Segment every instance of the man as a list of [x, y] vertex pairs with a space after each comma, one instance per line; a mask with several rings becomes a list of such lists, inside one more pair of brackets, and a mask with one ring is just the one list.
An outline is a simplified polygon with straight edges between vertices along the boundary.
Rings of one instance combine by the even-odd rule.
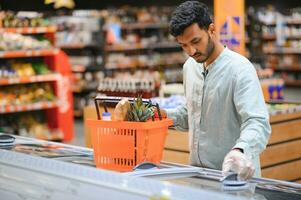
[[254, 175], [260, 177], [260, 166], [259, 155], [266, 146], [271, 130], [269, 123], [269, 117], [262, 93], [260, 84], [254, 68], [250, 62], [244, 57], [232, 51], [220, 43], [216, 32], [216, 28], [206, 5], [196, 1], [186, 1], [176, 8], [171, 18], [170, 25], [170, 32], [176, 39], [186, 53], [190, 56], [185, 63], [183, 69], [184, 83], [185, 93], [187, 104], [176, 109], [163, 111], [170, 118], [174, 119], [174, 126], [180, 130], [189, 130], [190, 164], [198, 166], [216, 169], [222, 169], [224, 173], [231, 171], [237, 172], [242, 179], [249, 179]]

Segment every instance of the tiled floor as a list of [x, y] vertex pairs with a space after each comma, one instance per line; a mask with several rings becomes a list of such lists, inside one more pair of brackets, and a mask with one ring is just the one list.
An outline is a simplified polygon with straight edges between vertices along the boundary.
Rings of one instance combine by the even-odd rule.
[[[81, 146], [85, 146], [84, 135], [84, 130], [83, 119], [76, 119], [75, 122], [75, 137], [71, 144]], [[301, 103], [301, 88], [287, 88], [286, 90], [285, 88], [284, 94], [286, 101], [299, 102]]]

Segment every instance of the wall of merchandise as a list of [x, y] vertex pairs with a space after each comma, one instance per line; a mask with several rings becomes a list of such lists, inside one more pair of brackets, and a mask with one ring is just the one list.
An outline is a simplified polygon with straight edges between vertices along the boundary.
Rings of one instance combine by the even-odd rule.
[[[48, 11], [40, 18], [18, 17], [18, 12], [1, 12], [1, 27], [16, 27], [53, 26], [57, 28], [57, 32], [52, 40], [55, 45], [65, 51], [69, 56], [73, 74], [73, 89], [75, 116], [82, 116], [83, 107], [91, 103], [91, 99], [98, 93], [119, 96], [132, 96], [139, 93], [147, 98], [158, 96], [163, 84], [174, 84], [182, 82], [182, 65], [187, 57], [182, 51], [180, 47], [168, 33], [168, 21], [174, 6], [153, 6], [148, 8], [127, 6], [100, 10], [81, 10], [52, 12]], [[249, 59], [253, 62], [261, 79], [266, 99], [283, 99], [282, 92], [284, 86], [301, 86], [301, 76], [300, 43], [301, 25], [300, 8], [280, 10], [279, 7], [252, 7], [247, 0], [246, 19], [246, 42]], [[14, 73], [11, 69], [15, 69], [16, 63], [6, 63], [0, 70], [2, 76], [10, 76]], [[34, 47], [36, 41], [25, 41], [23, 45], [30, 44]], [[47, 47], [47, 40], [36, 40]], [[9, 44], [4, 44], [1, 48], [11, 48]], [[32, 69], [38, 63], [32, 63]], [[12, 40], [13, 36], [5, 35]], [[30, 69], [24, 72], [30, 74]]]

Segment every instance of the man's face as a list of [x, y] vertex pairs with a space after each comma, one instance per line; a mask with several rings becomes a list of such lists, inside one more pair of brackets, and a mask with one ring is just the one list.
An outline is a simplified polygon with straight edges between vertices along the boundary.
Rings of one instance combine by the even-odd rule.
[[197, 62], [202, 63], [206, 61], [210, 56], [212, 53], [214, 49], [215, 45], [209, 34], [207, 30], [202, 29], [201, 30], [196, 22], [185, 29], [182, 35], [177, 36], [176, 39], [183, 49], [189, 56], [194, 58]]

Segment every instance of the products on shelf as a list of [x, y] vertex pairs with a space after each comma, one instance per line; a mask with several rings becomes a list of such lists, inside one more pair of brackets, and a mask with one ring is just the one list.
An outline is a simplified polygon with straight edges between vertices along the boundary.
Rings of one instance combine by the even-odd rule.
[[136, 70], [134, 74], [120, 72], [115, 74], [114, 77], [107, 77], [103, 79], [100, 83], [98, 87], [98, 91], [102, 93], [104, 93], [112, 95], [116, 93], [122, 94], [123, 93], [128, 94], [133, 97], [133, 94], [142, 93], [146, 93], [149, 95], [153, 96], [155, 91], [160, 85], [160, 76], [159, 72], [155, 71], [155, 72]]
[[[287, 24], [297, 24], [301, 22], [301, 15], [300, 11], [297, 10], [299, 9], [291, 9], [291, 14], [289, 15], [283, 15], [279, 12], [272, 6], [268, 6], [268, 7], [261, 9], [258, 13], [258, 19], [266, 25], [276, 25], [277, 21], [277, 20], [281, 20], [282, 23]], [[279, 24], [279, 21], [278, 22]]]
[[[52, 49], [55, 42], [55, 36], [56, 26], [52, 25], [46, 17], [42, 14], [34, 12], [24, 12], [12, 13], [0, 12], [0, 89], [0, 114], [1, 120], [9, 115], [20, 114], [35, 110], [41, 110], [47, 124], [51, 125], [51, 135], [47, 134], [46, 126], [35, 128], [28, 128], [25, 135], [31, 135], [43, 139], [52, 139], [58, 136], [60, 140], [64, 139], [66, 141], [73, 139], [73, 126], [72, 105], [69, 104], [72, 102], [71, 92], [70, 73], [71, 67], [69, 64], [67, 56], [61, 51], [57, 49]], [[14, 121], [19, 120], [19, 118], [13, 117]], [[60, 130], [54, 133], [53, 129]]]
[[56, 98], [54, 94], [53, 90], [50, 84], [48, 83], [39, 83], [41, 84], [33, 83], [35, 84], [18, 85], [8, 86], [4, 86], [1, 88], [0, 95], [0, 106], [22, 105], [25, 105], [38, 102], [49, 101], [54, 101]]
[[74, 73], [73, 76], [73, 83], [74, 81], [73, 87], [73, 91], [79, 92], [85, 90], [92, 90], [96, 91], [100, 81], [103, 80], [104, 76], [104, 73], [99, 71], [100, 72], [93, 72], [95, 73], [90, 72], [80, 73]]
[[164, 72], [164, 79], [166, 83], [182, 83], [183, 81], [183, 72], [182, 68], [176, 68], [174, 69], [166, 69]]
[[[109, 9], [106, 11], [102, 11], [102, 16], [106, 17], [107, 21], [111, 22], [111, 21], [120, 23], [127, 24], [141, 23], [141, 26], [146, 25], [146, 26], [150, 24], [150, 23], [154, 24], [155, 23], [168, 24], [171, 16], [170, 15], [174, 8], [172, 7], [166, 7], [162, 6], [158, 7], [153, 6], [151, 7], [124, 7], [120, 9]], [[132, 27], [126, 27], [129, 28], [134, 28]]]
[[[98, 67], [98, 71], [101, 70], [101, 66], [103, 62], [103, 58], [102, 55], [84, 55], [88, 53], [84, 51], [86, 50], [81, 50], [83, 51], [82, 55], [71, 55], [73, 54], [69, 53], [69, 60], [72, 66], [74, 71], [85, 71], [86, 69], [89, 70], [89, 68], [97, 69]], [[77, 70], [77, 68], [84, 68], [84, 70]], [[97, 71], [96, 69], [95, 71]]]
[[301, 68], [301, 56], [299, 55], [287, 54], [283, 54], [285, 55], [267, 55], [266, 58], [266, 66], [274, 69], [275, 70], [283, 68], [289, 68], [296, 69]]
[[45, 27], [50, 25], [50, 23], [48, 19], [41, 13], [33, 12], [26, 12], [22, 11], [22, 12], [21, 12], [4, 11], [0, 12], [0, 27], [7, 28], [27, 27]]
[[45, 39], [41, 39], [39, 40], [34, 38], [30, 36], [24, 36], [20, 34], [16, 33], [12, 33], [4, 32], [0, 34], [0, 51], [19, 50], [31, 50], [44, 49], [48, 49], [52, 47], [51, 43], [47, 40]]
[[17, 77], [30, 76], [44, 74], [49, 74], [50, 72], [49, 68], [46, 64], [42, 63], [37, 63], [13, 62], [9, 62], [1, 65], [0, 63], [0, 78], [10, 78]]
[[92, 16], [88, 13], [83, 16], [78, 12], [74, 12], [72, 16], [67, 16], [51, 17], [51, 21], [58, 26], [58, 31], [56, 34], [56, 42], [57, 46], [66, 47], [78, 46], [78, 47], [82, 46], [82, 47], [91, 45], [92, 46], [102, 46], [101, 41], [102, 35], [100, 31], [102, 31], [101, 18], [96, 16]]
[[[110, 15], [104, 15], [105, 19], [106, 41], [109, 45], [116, 44], [124, 46], [134, 45], [139, 46], [151, 46], [152, 44], [169, 41], [169, 42], [173, 42], [174, 40], [168, 33], [168, 23], [172, 9], [171, 7], [164, 7], [160, 8], [158, 7], [142, 8], [138, 8], [130, 7], [125, 9], [120, 9], [110, 10]], [[142, 31], [147, 29], [149, 31]]]
[[284, 81], [283, 79], [279, 79], [274, 78], [270, 79], [262, 79], [260, 80], [263, 92], [264, 97], [266, 101], [277, 100], [283, 100], [284, 98], [283, 92], [284, 88]]
[[284, 103], [270, 103], [272, 104], [267, 104], [270, 115], [285, 114], [296, 112], [297, 112], [301, 111], [301, 106], [300, 104]]
[[6, 133], [24, 136], [28, 137], [32, 137], [40, 139], [53, 140], [62, 140], [63, 136], [63, 133], [58, 129], [51, 129], [47, 124], [47, 120], [43, 111], [33, 111], [35, 112], [20, 113], [6, 114], [5, 117], [1, 118], [0, 123], [0, 132], [4, 132]]
[[146, 67], [153, 67], [165, 65], [179, 64], [183, 64], [187, 58], [187, 55], [181, 52], [174, 52], [161, 54], [157, 53], [153, 52], [155, 53], [148, 55], [149, 54], [130, 55], [132, 56], [127, 55], [124, 53], [115, 53], [109, 54], [107, 59], [106, 66], [107, 69], [121, 68], [125, 68]]
[[284, 42], [282, 46], [280, 46], [274, 41], [270, 41], [263, 44], [263, 51], [267, 53], [274, 52], [280, 52], [287, 53], [296, 52], [300, 52], [301, 48], [301, 40], [296, 40], [294, 41], [288, 41]]
[[263, 58], [266, 67], [274, 70], [274, 76], [283, 79], [286, 86], [301, 86], [301, 61], [300, 57], [301, 49], [301, 14], [300, 9], [292, 9], [286, 10], [285, 15], [276, 10], [275, 8], [270, 6], [270, 7], [263, 9], [259, 10], [257, 14], [259, 19], [262, 23], [262, 49], [264, 54], [267, 55]]

